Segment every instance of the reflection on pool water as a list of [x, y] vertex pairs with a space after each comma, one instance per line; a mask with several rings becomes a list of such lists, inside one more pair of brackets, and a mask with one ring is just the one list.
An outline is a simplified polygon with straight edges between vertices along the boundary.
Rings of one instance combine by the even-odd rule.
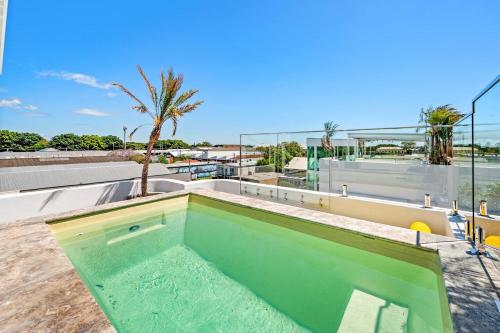
[[[326, 332], [432, 332], [451, 331], [449, 312], [442, 290], [442, 277], [430, 269], [284, 227], [298, 221], [191, 195], [175, 198], [52, 224], [51, 228], [85, 283], [119, 332], [169, 332], [173, 331], [202, 332], [298, 332], [303, 331]], [[281, 225], [274, 222], [281, 218]]]

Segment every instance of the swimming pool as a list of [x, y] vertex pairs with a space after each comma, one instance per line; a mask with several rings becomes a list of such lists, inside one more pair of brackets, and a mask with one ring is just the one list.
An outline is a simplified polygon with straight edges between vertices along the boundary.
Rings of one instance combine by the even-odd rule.
[[240, 332], [246, 331], [267, 332], [368, 332], [386, 331], [395, 332], [435, 332], [452, 331], [450, 316], [436, 253], [421, 250], [422, 264], [408, 262], [383, 253], [405, 252], [405, 247], [378, 240], [366, 239], [367, 247], [359, 242], [359, 235], [343, 232], [341, 242], [337, 242], [339, 231], [326, 226], [231, 204], [196, 195], [185, 195], [179, 197], [54, 223], [50, 227], [81, 277], [115, 327], [120, 332], [221, 331]]

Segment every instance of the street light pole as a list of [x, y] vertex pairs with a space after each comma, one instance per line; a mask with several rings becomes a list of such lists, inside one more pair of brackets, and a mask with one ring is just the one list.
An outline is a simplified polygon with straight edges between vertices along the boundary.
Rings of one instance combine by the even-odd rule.
[[124, 139], [123, 140], [124, 146], [124, 150], [126, 150], [126, 137], [127, 127], [125, 126], [123, 126], [123, 135]]

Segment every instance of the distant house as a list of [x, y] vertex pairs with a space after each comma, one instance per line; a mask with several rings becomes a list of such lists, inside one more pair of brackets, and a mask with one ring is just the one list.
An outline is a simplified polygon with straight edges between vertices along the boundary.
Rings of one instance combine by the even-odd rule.
[[257, 161], [241, 161], [241, 167], [239, 162], [235, 163], [231, 163], [219, 164], [217, 170], [217, 174], [219, 178], [239, 178], [239, 176], [250, 176], [255, 173], [256, 165]]
[[284, 168], [284, 175], [280, 176], [278, 181], [278, 185], [281, 186], [289, 187], [306, 189], [307, 187], [306, 179], [307, 175], [307, 157], [293, 157], [289, 162]]
[[399, 155], [403, 154], [403, 150], [401, 147], [393, 146], [381, 146], [383, 147], [378, 147], [376, 150], [376, 152], [382, 154]]
[[38, 150], [38, 152], [58, 152], [59, 150], [55, 148], [49, 147], [47, 148], [46, 148]]
[[473, 151], [472, 147], [453, 147], [453, 151], [455, 155], [460, 156], [471, 156]]
[[307, 157], [293, 157], [290, 161], [284, 168], [284, 172], [286, 176], [294, 176], [305, 177], [305, 175], [307, 171]]
[[244, 181], [272, 185], [277, 185], [278, 183], [278, 179], [281, 175], [280, 173], [272, 172], [258, 172], [260, 173], [255, 173], [251, 175], [242, 175], [240, 180]]

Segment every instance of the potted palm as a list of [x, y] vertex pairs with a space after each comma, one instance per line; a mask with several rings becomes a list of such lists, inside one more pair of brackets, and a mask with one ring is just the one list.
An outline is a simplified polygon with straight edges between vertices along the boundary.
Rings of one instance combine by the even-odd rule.
[[172, 125], [172, 136], [175, 136], [178, 125], [179, 119], [188, 113], [193, 111], [204, 102], [200, 100], [192, 103], [188, 101], [199, 91], [194, 89], [190, 89], [180, 93], [183, 82], [183, 74], [175, 75], [172, 69], [168, 69], [167, 76], [161, 71], [161, 88], [159, 91], [152, 85], [140, 66], [136, 66], [146, 85], [150, 97], [151, 107], [149, 107], [144, 103], [122, 84], [116, 82], [112, 83], [135, 101], [136, 105], [132, 106], [132, 109], [150, 117], [153, 123], [138, 126], [130, 133], [130, 137], [140, 128], [146, 125], [151, 125], [151, 129], [141, 176], [141, 196], [147, 196], [147, 181], [150, 161], [152, 153], [153, 147], [160, 137], [163, 125], [169, 120]]
[[452, 106], [448, 104], [436, 107], [429, 107], [426, 109], [421, 109], [419, 123], [429, 125], [430, 143], [430, 150], [429, 161], [431, 164], [446, 165], [450, 165], [453, 157], [453, 126], [464, 116]]
[[335, 156], [334, 151], [335, 148], [333, 144], [332, 139], [334, 135], [337, 130], [338, 124], [335, 124], [331, 121], [324, 123], [324, 127], [325, 135], [322, 136], [321, 143], [323, 148], [331, 157]]

